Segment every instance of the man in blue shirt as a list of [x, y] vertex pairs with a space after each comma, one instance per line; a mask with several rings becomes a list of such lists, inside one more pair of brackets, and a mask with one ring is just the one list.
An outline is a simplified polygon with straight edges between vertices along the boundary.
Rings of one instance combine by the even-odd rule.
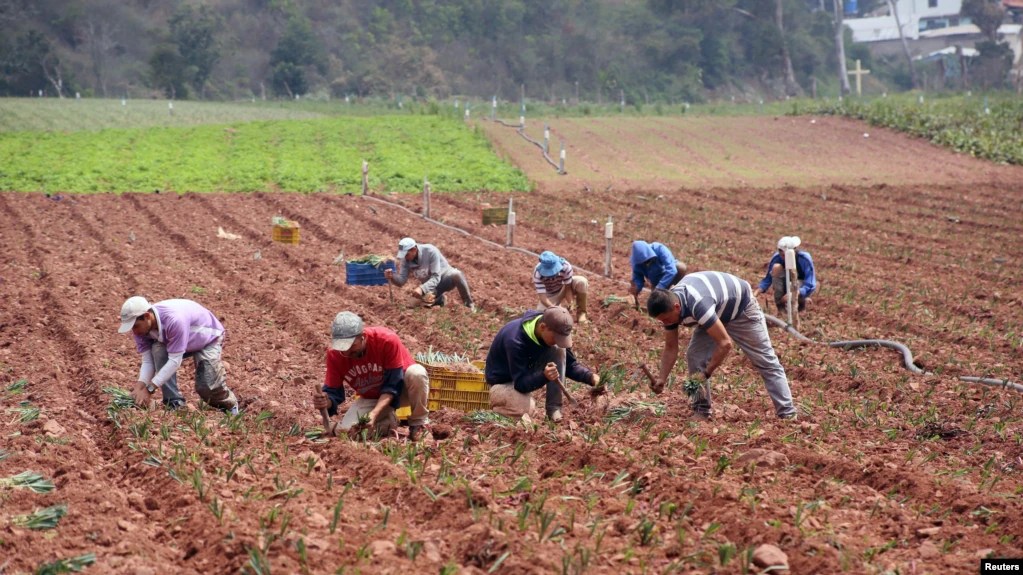
[[772, 257], [766, 267], [766, 274], [752, 294], [756, 297], [774, 287], [774, 300], [779, 313], [786, 309], [788, 301], [788, 294], [786, 290], [784, 254], [786, 249], [793, 249], [796, 253], [796, 259], [797, 281], [799, 293], [798, 298], [798, 311], [803, 312], [811, 301], [811, 295], [817, 290], [817, 285], [813, 260], [808, 252], [797, 249], [801, 242], [798, 236], [786, 237], [781, 238], [778, 242], [777, 251]]
[[667, 289], [679, 282], [686, 273], [686, 266], [682, 261], [677, 261], [667, 246], [658, 242], [650, 243], [640, 240], [633, 241], [630, 257], [630, 262], [632, 269], [632, 279], [629, 289], [630, 295], [638, 295], [643, 289], [645, 284], [649, 283], [652, 289], [658, 288]]

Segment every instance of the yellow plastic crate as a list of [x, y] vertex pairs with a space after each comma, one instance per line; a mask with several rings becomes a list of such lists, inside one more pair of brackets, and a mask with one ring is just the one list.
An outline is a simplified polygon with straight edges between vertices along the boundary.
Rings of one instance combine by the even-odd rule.
[[294, 244], [298, 244], [300, 241], [300, 225], [296, 222], [288, 221], [286, 225], [280, 225], [274, 224], [272, 227], [272, 240], [277, 242]]
[[[445, 407], [466, 411], [490, 410], [489, 389], [483, 373], [471, 373], [454, 371], [437, 364], [423, 364], [426, 369], [430, 379], [430, 387], [428, 404], [429, 410], [436, 410]], [[485, 363], [481, 361], [473, 361], [476, 367], [483, 369]]]

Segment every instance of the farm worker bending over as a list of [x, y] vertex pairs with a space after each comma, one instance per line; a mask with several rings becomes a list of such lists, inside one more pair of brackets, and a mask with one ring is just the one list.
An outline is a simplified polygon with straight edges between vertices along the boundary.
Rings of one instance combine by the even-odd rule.
[[786, 308], [788, 301], [788, 294], [786, 290], [784, 253], [788, 249], [795, 249], [798, 290], [798, 311], [804, 311], [807, 305], [811, 303], [811, 295], [816, 291], [817, 287], [813, 260], [808, 252], [797, 249], [801, 242], [798, 236], [782, 237], [777, 244], [777, 252], [773, 254], [766, 267], [767, 273], [753, 293], [755, 298], [773, 287], [774, 291], [774, 299], [777, 309], [781, 312]]
[[397, 258], [400, 264], [399, 274], [395, 276], [393, 270], [385, 270], [384, 275], [393, 285], [404, 286], [410, 275], [420, 279], [421, 285], [415, 289], [415, 298], [427, 307], [445, 305], [445, 293], [456, 287], [464, 304], [474, 312], [475, 308], [465, 276], [461, 271], [450, 266], [443, 254], [433, 244], [417, 244], [413, 238], [407, 237], [400, 240]]
[[501, 328], [492, 343], [486, 360], [485, 378], [490, 387], [490, 401], [494, 412], [517, 420], [533, 411], [535, 403], [531, 393], [546, 386], [546, 417], [555, 423], [561, 420], [562, 392], [558, 383], [559, 377], [563, 382], [565, 376], [598, 389], [600, 378], [587, 367], [577, 361], [571, 349], [573, 322], [571, 315], [564, 307], [554, 306], [542, 311], [528, 311], [521, 317], [511, 321]]
[[147, 407], [151, 404], [155, 391], [159, 388], [164, 406], [175, 409], [186, 404], [177, 384], [177, 371], [185, 358], [193, 357], [195, 364], [195, 388], [201, 399], [212, 407], [238, 414], [239, 402], [226, 383], [226, 372], [221, 360], [225, 329], [213, 313], [196, 302], [184, 299], [170, 299], [151, 304], [143, 297], [133, 296], [125, 301], [121, 308], [119, 333], [132, 332], [138, 352], [141, 356], [141, 368], [132, 395], [137, 406]]
[[693, 410], [700, 418], [712, 415], [709, 379], [737, 344], [749, 358], [763, 379], [778, 417], [785, 419], [797, 417], [785, 372], [776, 355], [770, 340], [763, 314], [748, 282], [730, 274], [712, 271], [691, 273], [670, 290], [655, 289], [647, 301], [648, 314], [663, 323], [665, 331], [665, 345], [660, 364], [660, 372], [655, 391], [663, 388], [677, 360], [679, 344], [678, 325], [695, 326], [686, 354], [689, 376], [684, 387], [693, 400]]
[[409, 439], [414, 441], [424, 437], [423, 431], [429, 420], [428, 402], [429, 380], [425, 367], [416, 363], [395, 332], [383, 326], [365, 327], [361, 317], [349, 311], [343, 311], [334, 318], [332, 325], [332, 343], [326, 354], [326, 372], [322, 393], [314, 394], [313, 405], [318, 410], [327, 409], [330, 415], [336, 415], [338, 407], [345, 401], [345, 384], [358, 395], [342, 418], [339, 429], [347, 431], [359, 424], [361, 418], [368, 415], [368, 424], [381, 438], [397, 428], [396, 408], [409, 406], [411, 410]]
[[629, 293], [636, 296], [643, 290], [644, 284], [648, 282], [652, 288], [658, 288], [667, 289], [679, 282], [686, 273], [687, 266], [682, 261], [677, 261], [667, 246], [658, 242], [650, 243], [640, 240], [635, 240], [632, 245], [630, 260], [632, 270], [632, 281], [629, 288]]
[[539, 298], [538, 310], [542, 311], [550, 307], [560, 305], [564, 302], [566, 307], [570, 306], [573, 296], [576, 302], [577, 312], [576, 321], [580, 324], [590, 323], [586, 315], [587, 305], [588, 280], [580, 275], [574, 275], [572, 265], [566, 260], [550, 251], [543, 251], [539, 257], [539, 262], [535, 267], [533, 273], [533, 282]]

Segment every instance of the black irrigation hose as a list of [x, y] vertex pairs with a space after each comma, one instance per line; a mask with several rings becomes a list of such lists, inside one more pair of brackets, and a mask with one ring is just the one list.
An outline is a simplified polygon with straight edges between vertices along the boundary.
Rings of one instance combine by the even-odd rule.
[[[801, 341], [814, 344], [821, 343], [828, 346], [847, 350], [865, 347], [885, 347], [899, 351], [902, 355], [905, 368], [915, 374], [922, 375], [933, 375], [933, 373], [925, 371], [915, 364], [912, 353], [907, 346], [896, 341], [875, 339], [826, 342], [816, 342], [798, 332], [793, 326], [780, 319], [765, 313], [764, 315], [767, 322], [781, 328]], [[1010, 389], [1023, 393], [1023, 385], [1000, 379], [965, 376], [957, 376], [960, 381]]]

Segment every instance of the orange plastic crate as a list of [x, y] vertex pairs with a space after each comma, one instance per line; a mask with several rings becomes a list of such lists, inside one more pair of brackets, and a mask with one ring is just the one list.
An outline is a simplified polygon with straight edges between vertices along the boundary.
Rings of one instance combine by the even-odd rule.
[[300, 228], [298, 223], [294, 222], [289, 222], [289, 225], [284, 226], [278, 225], [272, 225], [272, 240], [277, 242], [294, 244], [298, 244], [300, 241]]

